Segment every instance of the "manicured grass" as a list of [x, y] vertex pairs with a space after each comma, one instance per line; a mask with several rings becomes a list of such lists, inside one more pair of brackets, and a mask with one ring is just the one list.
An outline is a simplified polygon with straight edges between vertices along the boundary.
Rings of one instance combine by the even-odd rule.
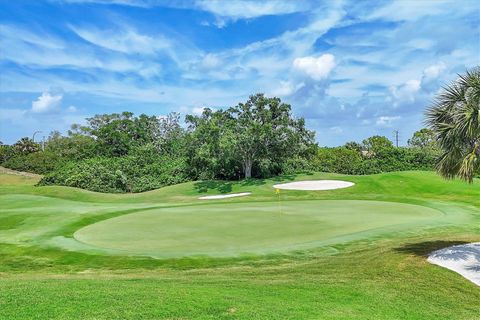
[[[457, 274], [426, 262], [425, 255], [434, 249], [462, 242], [480, 241], [480, 181], [470, 185], [457, 181], [444, 181], [431, 172], [405, 172], [366, 176], [346, 176], [322, 173], [242, 182], [192, 182], [135, 195], [101, 194], [65, 187], [33, 187], [34, 180], [0, 179], [0, 319], [376, 319], [477, 319], [479, 314], [480, 289]], [[281, 191], [282, 213], [271, 185], [283, 181], [320, 178], [352, 181], [357, 184], [352, 188], [321, 192]], [[197, 199], [200, 195], [252, 191], [252, 196], [205, 202]], [[137, 254], [152, 254], [163, 259], [155, 259]], [[89, 244], [78, 242], [73, 234]]]
[[[316, 247], [327, 244], [335, 244], [356, 239], [367, 238], [374, 234], [408, 229], [415, 226], [449, 222], [450, 217], [437, 210], [417, 205], [387, 202], [358, 200], [315, 200], [311, 201], [287, 201], [238, 204], [223, 204], [166, 208], [133, 213], [101, 221], [78, 230], [74, 235], [77, 240], [97, 247], [116, 250], [120, 253], [139, 255], [148, 255], [160, 258], [196, 255], [219, 256], [219, 257], [289, 251]], [[459, 213], [457, 218], [464, 218]]]

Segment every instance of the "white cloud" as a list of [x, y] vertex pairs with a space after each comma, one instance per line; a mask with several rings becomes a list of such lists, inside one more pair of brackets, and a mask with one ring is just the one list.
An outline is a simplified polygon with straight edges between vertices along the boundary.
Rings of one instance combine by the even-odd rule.
[[421, 87], [421, 81], [414, 79], [408, 81], [398, 86], [394, 86], [390, 87], [390, 93], [393, 98], [395, 107], [399, 102], [404, 102], [406, 101], [411, 102], [415, 101], [415, 97], [417, 93]]
[[221, 65], [221, 59], [217, 58], [219, 57], [213, 54], [206, 54], [203, 59], [202, 62], [202, 67], [206, 69], [211, 69], [216, 68]]
[[147, 35], [141, 34], [132, 29], [118, 30], [110, 30], [88, 29], [71, 26], [70, 28], [80, 37], [89, 42], [98, 46], [123, 53], [133, 53], [152, 54], [161, 50], [166, 50], [172, 47], [170, 40], [161, 35], [155, 35], [155, 37]]
[[26, 110], [18, 109], [8, 109], [0, 108], [0, 120], [2, 121], [21, 122], [25, 117], [27, 113], [27, 111]]
[[41, 96], [39, 96], [36, 100], [32, 102], [32, 106], [31, 111], [35, 113], [45, 113], [53, 111], [59, 108], [61, 102], [63, 98], [63, 95], [59, 94], [57, 95], [53, 95], [49, 92], [43, 92]]
[[191, 109], [191, 112], [195, 115], [201, 115], [203, 112], [205, 108], [201, 107], [195, 107]]
[[74, 106], [72, 105], [68, 107], [67, 110], [69, 112], [73, 113], [77, 111], [77, 108]]
[[55, 0], [53, 1], [68, 3], [77, 3], [84, 4], [82, 3], [91, 4], [110, 5], [114, 4], [127, 6], [138, 7], [147, 8], [151, 7], [155, 5], [155, 2], [154, 2], [147, 0]]
[[224, 1], [222, 0], [200, 0], [195, 2], [199, 8], [205, 11], [208, 11], [218, 16], [229, 18], [233, 20], [254, 18], [267, 15], [276, 15], [287, 14], [302, 11], [308, 9], [308, 2], [300, 1], [288, 1], [266, 0], [262, 1], [242, 0], [243, 1], [235, 0]]
[[429, 66], [423, 70], [420, 80], [414, 79], [409, 80], [400, 85], [394, 85], [389, 87], [390, 95], [386, 99], [387, 102], [393, 102], [393, 106], [396, 107], [400, 104], [417, 102], [431, 94], [435, 92], [440, 86], [438, 82], [441, 76], [447, 68], [446, 64], [443, 62], [439, 62]]
[[305, 83], [303, 82], [296, 84], [292, 82], [288, 81], [280, 81], [280, 86], [272, 90], [271, 89], [271, 94], [275, 96], [281, 96], [279, 97], [292, 95], [294, 93], [298, 90], [305, 86]]
[[[108, 54], [97, 55], [87, 44], [72, 44], [68, 45], [48, 34], [40, 32], [36, 34], [18, 27], [6, 27], [0, 24], [0, 37], [2, 40], [2, 58], [9, 60], [21, 65], [47, 68], [64, 67], [75, 69], [80, 69], [84, 72], [88, 72], [88, 69], [94, 69], [95, 75], [98, 75], [98, 69], [103, 69], [103, 71], [120, 72], [138, 72], [139, 75], [147, 74], [148, 75], [152, 74], [151, 70], [156, 69], [160, 70], [160, 66], [154, 61], [134, 59], [130, 59], [123, 54], [115, 52]], [[39, 71], [34, 75], [38, 78]], [[46, 82], [42, 78], [41, 82]], [[43, 43], [40, 39], [44, 39]]]
[[445, 63], [441, 62], [438, 63], [430, 66], [423, 70], [422, 84], [424, 82], [429, 82], [434, 80], [438, 78], [441, 73], [446, 69], [446, 67]]
[[408, 80], [405, 84], [404, 86], [406, 90], [406, 91], [411, 92], [417, 92], [420, 88], [420, 81], [415, 79], [411, 80]]
[[[318, 38], [340, 22], [345, 13], [340, 2], [336, 2], [332, 5], [324, 6], [319, 4], [317, 8], [311, 12], [312, 17], [306, 25], [300, 28], [286, 31], [278, 36], [260, 41], [253, 42], [243, 47], [235, 47], [222, 51], [214, 53], [216, 58], [220, 59], [221, 63], [215, 68], [216, 72], [204, 72], [203, 65], [203, 58], [192, 62], [188, 74], [183, 74], [185, 78], [198, 80], [205, 79], [209, 81], [213, 79], [218, 80], [245, 79], [255, 77], [254, 81], [250, 81], [253, 91], [264, 85], [271, 88], [272, 79], [282, 80], [279, 75], [285, 76], [292, 70], [291, 66], [293, 59], [311, 54], [312, 47]], [[267, 78], [269, 83], [262, 84]]]
[[343, 133], [343, 129], [341, 127], [337, 126], [334, 126], [330, 128], [330, 132], [331, 131], [335, 134], [339, 134]]
[[[183, 115], [191, 114], [192, 115], [200, 116], [203, 112], [206, 107], [195, 107], [183, 106], [179, 108], [178, 107], [178, 112]], [[210, 107], [208, 108], [212, 110], [212, 111], [216, 111], [218, 109]]]
[[376, 125], [383, 126], [391, 126], [394, 121], [401, 119], [401, 117], [399, 116], [379, 116], [376, 121]]
[[[63, 41], [52, 35], [40, 34], [23, 29], [10, 25], [0, 25], [0, 37], [2, 38], [2, 42], [7, 41], [9, 42], [13, 40], [18, 41], [20, 40], [23, 44], [32, 45], [47, 49], [55, 49], [60, 50], [65, 48]], [[3, 42], [3, 46], [7, 45]]]
[[309, 76], [313, 79], [318, 81], [327, 78], [330, 73], [336, 65], [334, 56], [331, 54], [324, 54], [318, 57], [309, 56], [300, 58], [296, 58], [293, 62], [293, 68]]
[[377, 10], [375, 10], [367, 17], [370, 19], [383, 19], [397, 21], [410, 21], [419, 19], [429, 15], [434, 15], [443, 14], [451, 10], [451, 6], [455, 4], [454, 2], [442, 0], [421, 1], [415, 0], [402, 0], [400, 1], [393, 1], [388, 3]]
[[408, 41], [407, 45], [411, 46], [412, 48], [424, 50], [430, 49], [435, 43], [432, 39], [418, 38]]

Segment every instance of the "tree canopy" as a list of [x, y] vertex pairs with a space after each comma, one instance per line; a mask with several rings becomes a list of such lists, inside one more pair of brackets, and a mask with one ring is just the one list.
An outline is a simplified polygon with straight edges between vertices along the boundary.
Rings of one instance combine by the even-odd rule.
[[[303, 118], [295, 119], [291, 113], [291, 106], [282, 102], [279, 98], [268, 98], [261, 94], [257, 94], [249, 97], [247, 101], [225, 110], [213, 111], [207, 108], [200, 117], [189, 115], [186, 119], [193, 134], [193, 138], [199, 149], [195, 156], [198, 160], [208, 166], [218, 166], [219, 171], [227, 175], [239, 175], [239, 169], [246, 179], [252, 177], [252, 170], [257, 170], [257, 176], [267, 173], [275, 174], [280, 171], [281, 163], [294, 156], [304, 153], [314, 142], [314, 133], [305, 128], [305, 122]], [[233, 172], [225, 172], [224, 165], [232, 164]]]
[[393, 143], [387, 138], [383, 136], [376, 135], [371, 137], [370, 137], [362, 141], [362, 143], [366, 151], [372, 152], [374, 153], [382, 150], [383, 149], [388, 149], [393, 148]]
[[422, 128], [414, 133], [411, 139], [408, 140], [408, 146], [424, 149], [433, 149], [437, 147], [437, 144], [435, 134], [433, 130], [426, 128]]

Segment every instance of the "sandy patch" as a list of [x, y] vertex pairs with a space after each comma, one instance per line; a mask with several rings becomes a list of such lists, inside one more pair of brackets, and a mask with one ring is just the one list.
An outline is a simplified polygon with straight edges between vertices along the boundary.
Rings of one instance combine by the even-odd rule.
[[429, 255], [428, 260], [430, 263], [438, 265], [456, 272], [477, 285], [480, 286], [480, 242], [476, 243], [472, 243], [463, 245], [457, 245], [438, 250], [433, 252]]
[[249, 192], [245, 192], [243, 193], [227, 194], [223, 195], [219, 195], [203, 196], [198, 198], [198, 199], [205, 200], [221, 199], [237, 197], [246, 196], [252, 194]]
[[279, 189], [292, 190], [330, 190], [350, 187], [354, 185], [354, 183], [346, 181], [336, 180], [313, 180], [309, 181], [300, 181], [274, 185], [273, 188]]

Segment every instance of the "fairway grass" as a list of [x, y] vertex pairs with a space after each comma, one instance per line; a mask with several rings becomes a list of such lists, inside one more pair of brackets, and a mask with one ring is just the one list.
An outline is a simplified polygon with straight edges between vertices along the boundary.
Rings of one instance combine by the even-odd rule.
[[354, 183], [346, 181], [334, 180], [314, 180], [312, 181], [307, 180], [303, 181], [299, 181], [291, 182], [287, 183], [277, 184], [273, 186], [275, 189], [290, 190], [318, 191], [331, 190], [346, 188], [350, 187], [354, 185]]
[[[473, 184], [443, 180], [431, 172], [397, 172], [370, 176], [352, 176], [318, 173], [269, 179], [232, 182], [211, 181], [185, 183], [139, 194], [104, 194], [64, 187], [34, 187], [37, 178], [0, 174], [0, 319], [479, 319], [480, 288], [454, 272], [429, 263], [426, 258], [430, 252], [447, 246], [480, 241], [480, 182], [476, 179]], [[287, 182], [319, 179], [344, 180], [356, 183], [350, 188], [325, 191], [284, 191], [276, 195], [272, 185]], [[251, 192], [249, 197], [202, 201], [199, 196]]]

